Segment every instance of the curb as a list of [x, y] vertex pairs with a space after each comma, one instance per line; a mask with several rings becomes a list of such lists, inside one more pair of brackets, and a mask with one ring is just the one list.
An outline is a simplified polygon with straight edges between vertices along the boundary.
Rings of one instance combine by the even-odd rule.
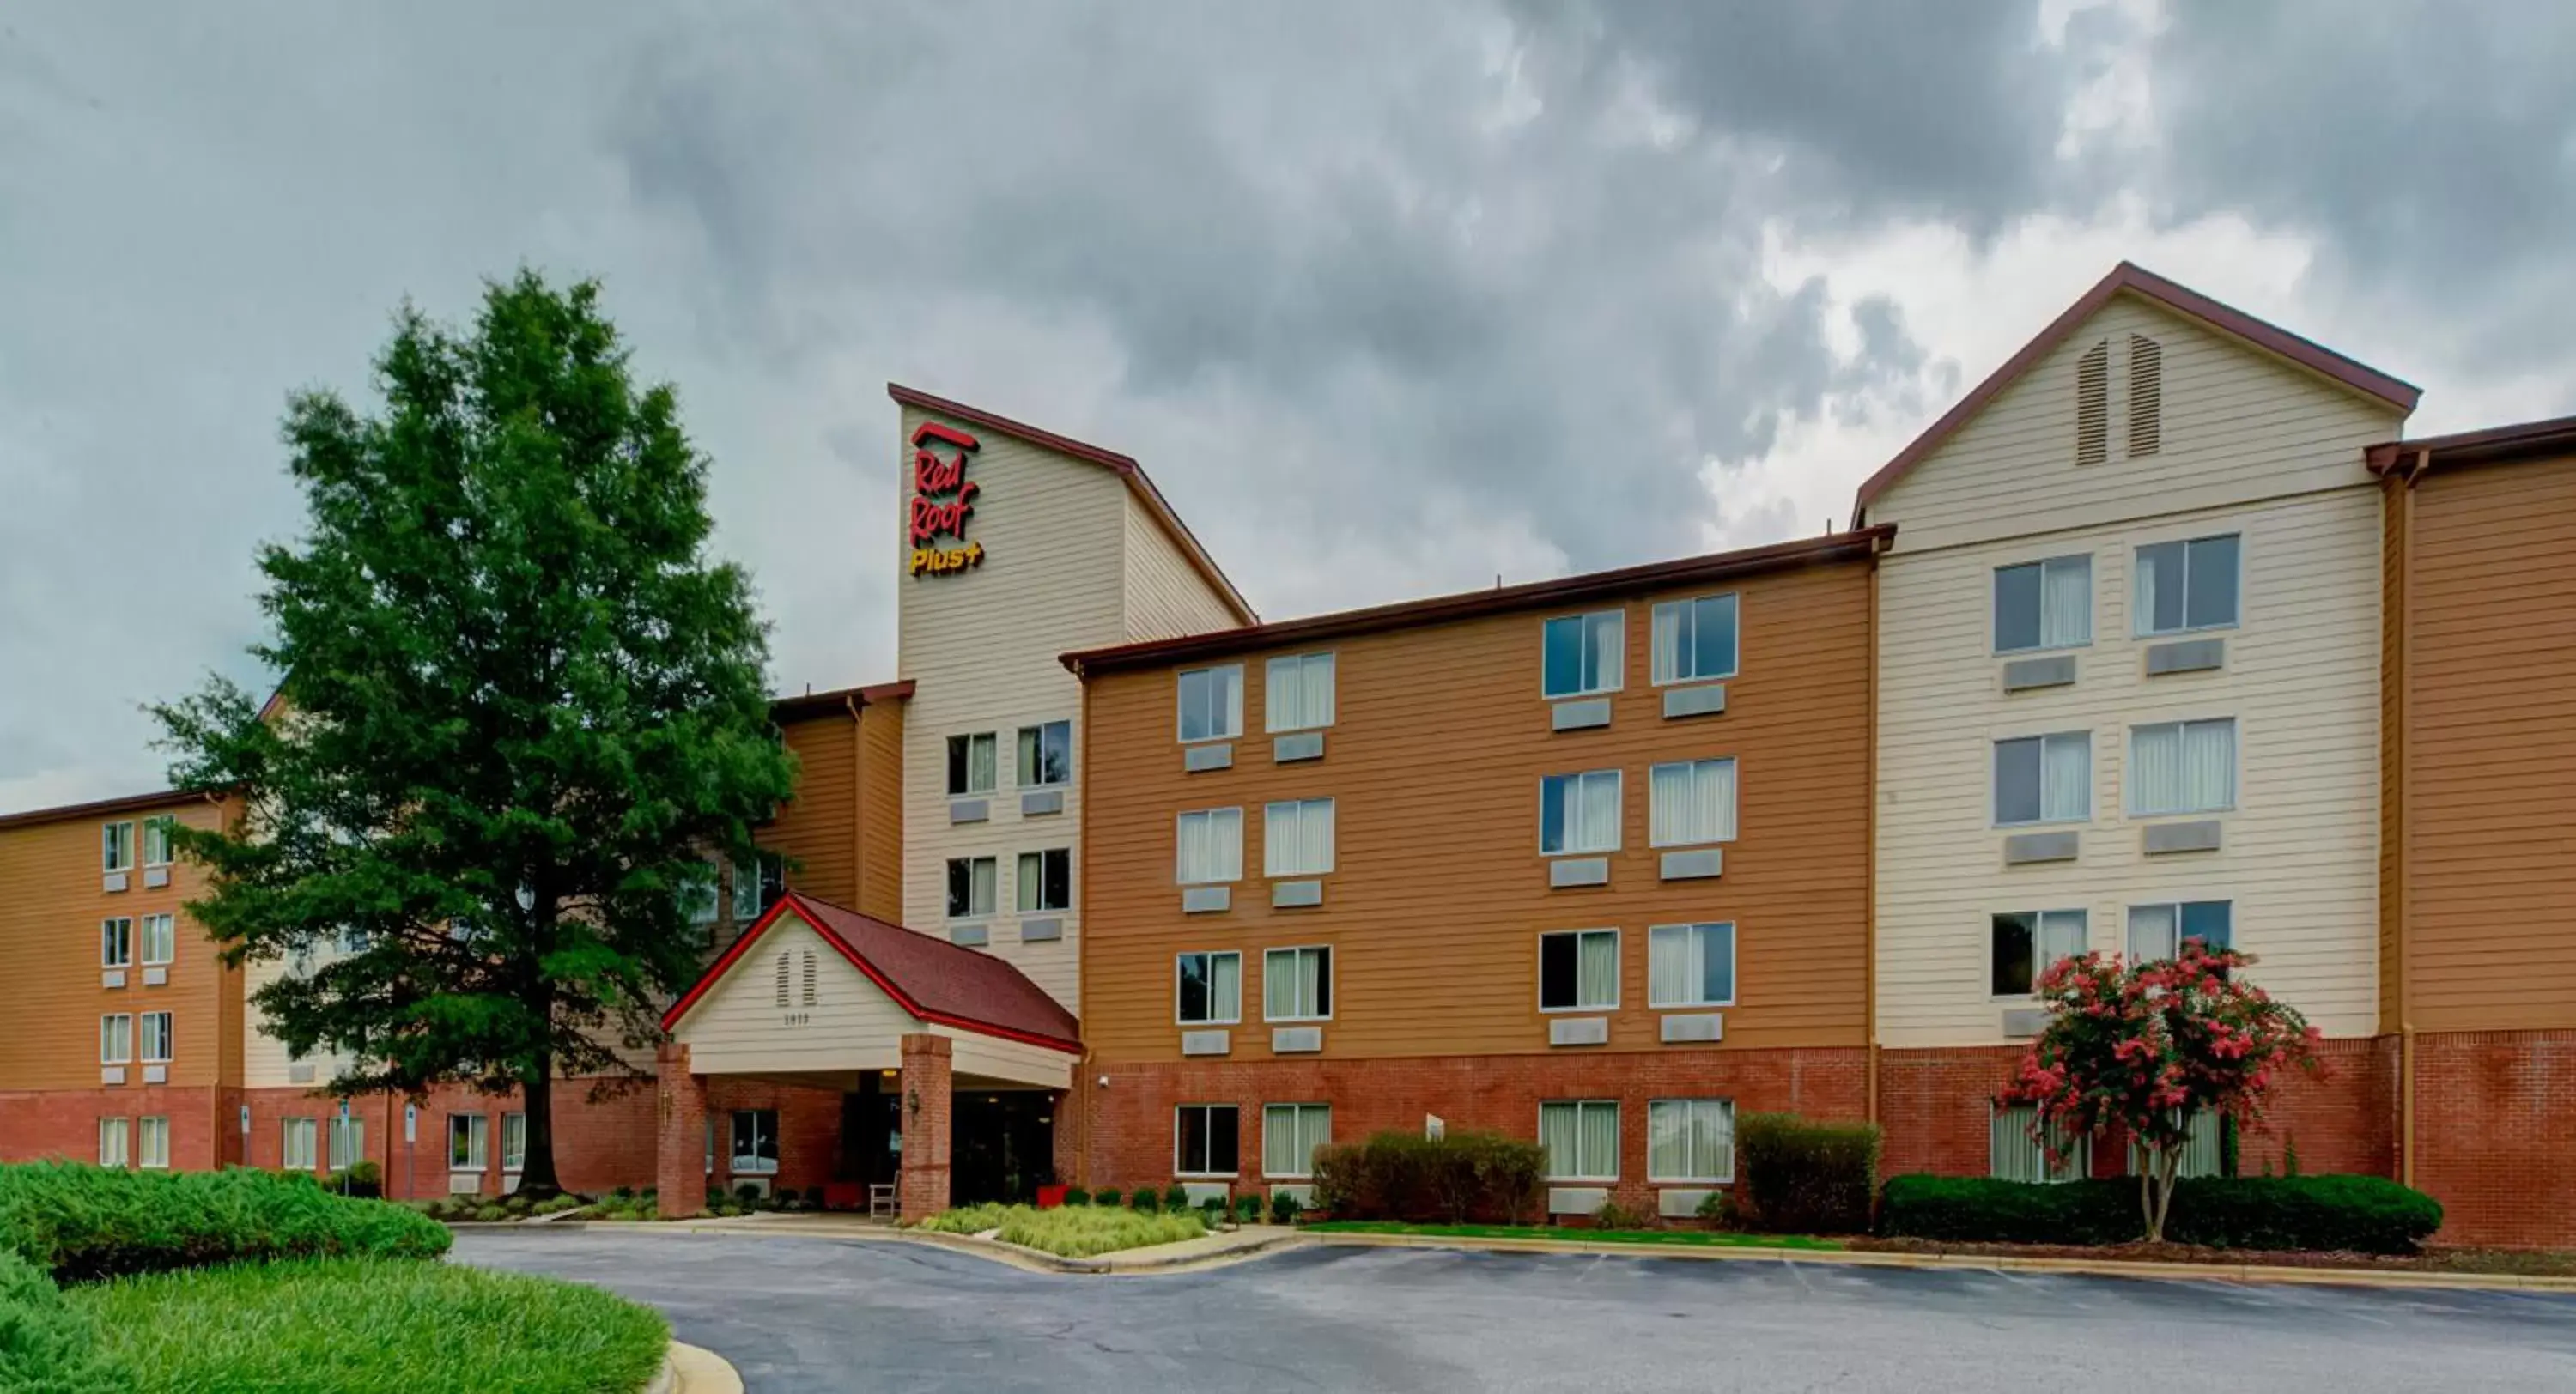
[[645, 1394], [743, 1394], [744, 1386], [738, 1371], [722, 1357], [709, 1350], [673, 1341], [661, 1374], [647, 1390]]
[[[927, 1231], [874, 1227], [821, 1231], [727, 1219], [701, 1219], [650, 1224], [600, 1223], [597, 1228], [675, 1238], [712, 1235], [788, 1238], [856, 1243], [892, 1243], [936, 1247], [1035, 1273], [1092, 1276], [1198, 1271], [1313, 1244], [1315, 1237], [1289, 1230], [1232, 1248], [1135, 1260], [1109, 1255], [1076, 1260], [1001, 1241]], [[520, 1225], [496, 1224], [471, 1226], [483, 1230], [515, 1230]], [[550, 1227], [582, 1229], [579, 1223]]]

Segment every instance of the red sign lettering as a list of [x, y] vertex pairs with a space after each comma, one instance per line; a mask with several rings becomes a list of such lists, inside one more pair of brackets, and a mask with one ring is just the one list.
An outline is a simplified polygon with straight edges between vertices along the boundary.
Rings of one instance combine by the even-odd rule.
[[[912, 435], [915, 495], [910, 499], [909, 536], [914, 548], [912, 575], [948, 574], [982, 562], [981, 543], [959, 549], [938, 549], [928, 546], [942, 536], [964, 541], [979, 485], [964, 478], [969, 458], [981, 447], [974, 435], [930, 421], [919, 426]], [[954, 453], [942, 455], [939, 446], [947, 447]]]

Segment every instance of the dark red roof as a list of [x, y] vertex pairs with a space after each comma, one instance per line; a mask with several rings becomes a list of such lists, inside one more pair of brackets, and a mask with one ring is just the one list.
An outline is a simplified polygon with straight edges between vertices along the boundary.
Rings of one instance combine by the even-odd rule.
[[2131, 292], [2267, 350], [2403, 412], [2411, 412], [2420, 397], [2419, 388], [2126, 261], [2121, 263], [1858, 488], [1854, 521], [1864, 520], [1867, 508], [2083, 322], [2122, 292]]
[[662, 1026], [669, 1031], [784, 914], [791, 910], [908, 1013], [926, 1021], [1070, 1052], [1081, 1050], [1078, 1019], [1009, 963], [791, 890], [727, 951], [662, 1017]]
[[2388, 442], [2366, 448], [2365, 461], [2370, 471], [2384, 475], [2403, 466], [2410, 479], [2433, 468], [2576, 455], [2576, 416], [2567, 416], [2439, 436]]
[[0, 815], [0, 828], [10, 828], [90, 817], [98, 817], [206, 802], [218, 802], [227, 795], [219, 792], [193, 792], [177, 790], [159, 791]]

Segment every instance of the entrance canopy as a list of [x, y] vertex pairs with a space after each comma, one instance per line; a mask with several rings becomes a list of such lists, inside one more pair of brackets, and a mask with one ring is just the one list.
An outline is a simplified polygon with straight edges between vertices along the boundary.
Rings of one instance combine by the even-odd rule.
[[729, 949], [663, 1017], [663, 1027], [690, 1050], [690, 1070], [700, 1074], [739, 1074], [808, 1081], [897, 1070], [904, 1036], [923, 1032], [951, 1039], [955, 1074], [1000, 1084], [1067, 1089], [1080, 1051], [1078, 1021], [1058, 1003], [1007, 962], [791, 891]]

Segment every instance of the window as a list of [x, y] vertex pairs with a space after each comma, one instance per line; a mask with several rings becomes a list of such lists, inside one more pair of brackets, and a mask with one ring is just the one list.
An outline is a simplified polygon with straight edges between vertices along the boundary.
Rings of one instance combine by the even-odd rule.
[[1335, 657], [1330, 651], [1269, 659], [1266, 668], [1265, 701], [1265, 731], [1276, 733], [1331, 727], [1335, 714]]
[[1654, 765], [1650, 772], [1650, 841], [1656, 847], [1687, 846], [1732, 841], [1736, 832], [1736, 765], [1732, 757]]
[[1019, 854], [1015, 890], [1017, 908], [1020, 913], [1063, 912], [1070, 908], [1071, 861], [1069, 849], [1060, 848]]
[[1235, 738], [1241, 733], [1242, 671], [1240, 663], [1183, 671], [1178, 676], [1179, 740], [1185, 743], [1207, 740]]
[[1567, 1181], [1608, 1181], [1617, 1179], [1619, 1154], [1619, 1104], [1614, 1100], [1544, 1101], [1540, 1106], [1540, 1140], [1546, 1154], [1548, 1179]]
[[103, 1167], [123, 1168], [129, 1165], [129, 1119], [121, 1117], [101, 1119], [99, 1125], [99, 1164]]
[[1550, 619], [1543, 626], [1543, 695], [1551, 699], [1574, 697], [1617, 690], [1621, 686], [1624, 648], [1624, 613], [1612, 610]]
[[2127, 454], [2133, 458], [2159, 454], [2161, 439], [2161, 348], [2158, 341], [2132, 333], [2128, 338], [2129, 358], [2129, 386]]
[[1334, 800], [1324, 799], [1272, 802], [1265, 806], [1265, 875], [1272, 877], [1321, 876], [1334, 870]]
[[123, 872], [131, 868], [134, 860], [135, 823], [129, 821], [105, 823], [102, 828], [102, 868], [105, 873]]
[[2134, 962], [2175, 958], [2183, 940], [2197, 939], [2210, 949], [2227, 949], [2232, 942], [2232, 903], [2224, 900], [2133, 905], [2128, 908], [2129, 953]]
[[[488, 1118], [481, 1114], [450, 1114], [449, 1119], [450, 1149], [450, 1167], [452, 1171], [484, 1171], [488, 1165]], [[309, 1157], [311, 1120], [302, 1120], [308, 1126], [306, 1143]]]
[[711, 927], [719, 917], [722, 901], [718, 867], [713, 861], [706, 861], [688, 869], [675, 897], [685, 923], [700, 928]]
[[317, 1119], [310, 1117], [290, 1117], [282, 1120], [282, 1140], [281, 1167], [290, 1171], [313, 1171], [317, 1165]]
[[1731, 923], [1655, 926], [1650, 931], [1650, 1006], [1656, 1008], [1729, 1006], [1734, 1003], [1735, 975], [1735, 926]]
[[101, 1017], [101, 1063], [107, 1065], [120, 1065], [132, 1061], [133, 1019], [132, 1014], [110, 1014]]
[[176, 824], [176, 818], [167, 814], [144, 819], [141, 824], [142, 842], [142, 864], [147, 867], [167, 867], [173, 862], [173, 843], [172, 830]]
[[1312, 1160], [1316, 1150], [1330, 1141], [1330, 1106], [1326, 1104], [1269, 1104], [1263, 1113], [1263, 1175], [1270, 1179], [1303, 1178], [1312, 1175]]
[[[2226, 1176], [2226, 1137], [2233, 1127], [2226, 1115], [2203, 1110], [2192, 1115], [2176, 1172], [2176, 1179]], [[2148, 1154], [2133, 1138], [2127, 1150], [2128, 1174], [2134, 1176], [2144, 1174]]]
[[2107, 459], [2108, 422], [2107, 393], [2109, 358], [2107, 341], [2100, 341], [2085, 351], [2079, 359], [2076, 398], [2076, 462], [2079, 466], [2101, 464]]
[[1603, 853], [1619, 850], [1621, 841], [1622, 802], [1621, 772], [1613, 769], [1544, 777], [1542, 782], [1541, 849], [1544, 855]]
[[169, 1165], [169, 1120], [167, 1116], [141, 1117], [138, 1121], [138, 1166], [147, 1169], [167, 1169]]
[[132, 964], [133, 946], [133, 920], [127, 916], [102, 919], [101, 932], [102, 966], [106, 968], [123, 968]]
[[148, 1063], [168, 1063], [173, 1057], [173, 1013], [166, 1011], [144, 1013], [139, 1017], [141, 1032], [141, 1059]]
[[1329, 947], [1316, 946], [1268, 950], [1264, 957], [1264, 993], [1265, 1021], [1317, 1021], [1331, 1018], [1332, 962]]
[[1223, 808], [1180, 814], [1178, 818], [1178, 845], [1177, 880], [1183, 885], [1232, 882], [1241, 877], [1241, 808]]
[[175, 959], [175, 916], [169, 912], [142, 916], [142, 961], [148, 965], [167, 965]]
[[756, 850], [749, 859], [733, 865], [732, 916], [740, 926], [755, 921], [785, 894], [785, 863], [782, 854]]
[[346, 1169], [365, 1160], [365, 1117], [353, 1113], [346, 1115], [332, 1115], [328, 1132], [328, 1166], [332, 1169]]
[[1176, 1111], [1176, 1171], [1182, 1175], [1232, 1176], [1237, 1173], [1239, 1153], [1239, 1123], [1237, 1107], [1230, 1105], [1180, 1105]]
[[356, 956], [367, 952], [371, 944], [371, 936], [367, 930], [344, 927], [338, 931], [335, 937], [336, 952], [344, 957]]
[[1656, 685], [1735, 677], [1738, 661], [1737, 595], [1729, 594], [1660, 603], [1653, 607], [1651, 620], [1652, 680]]
[[2131, 813], [2144, 816], [2232, 810], [2236, 794], [2236, 731], [2234, 718], [2132, 727], [2129, 782]]
[[527, 1145], [526, 1126], [527, 1120], [524, 1112], [505, 1112], [502, 1117], [502, 1167], [505, 1173], [516, 1173], [524, 1170]]
[[1230, 952], [1190, 952], [1177, 955], [1177, 1021], [1184, 1025], [1232, 1024], [1240, 1021], [1241, 997], [1241, 954]]
[[990, 732], [950, 736], [947, 742], [947, 789], [950, 796], [989, 794], [997, 788], [997, 736]]
[[2092, 599], [2089, 555], [2077, 555], [1997, 568], [1994, 574], [1994, 650], [2003, 653], [2087, 646], [2092, 642]]
[[2077, 1181], [2090, 1175], [2090, 1139], [2073, 1137], [2062, 1124], [2052, 1122], [2044, 1132], [2038, 1132], [2038, 1116], [2034, 1106], [1995, 1107], [1990, 1120], [1990, 1174], [1991, 1178], [2035, 1184]]
[[716, 1148], [715, 1141], [715, 1119], [711, 1116], [705, 1119], [703, 1128], [704, 1148], [703, 1166], [705, 1174], [712, 1176], [715, 1169]]
[[1619, 1001], [1619, 932], [1614, 929], [1548, 932], [1540, 935], [1540, 1006], [1543, 1011], [1612, 1009]]
[[2235, 534], [2141, 546], [2137, 549], [2136, 634], [2150, 636], [2233, 626], [2238, 623], [2240, 539]]
[[737, 1175], [771, 1175], [777, 1173], [779, 1162], [777, 1112], [773, 1109], [733, 1110], [731, 1117], [731, 1171]]
[[1649, 1102], [1648, 1181], [1720, 1184], [1732, 1182], [1732, 1101], [1720, 1099], [1662, 1099]]
[[2090, 821], [2091, 811], [2089, 732], [2076, 732], [1995, 741], [1994, 745], [1993, 786], [1993, 820], [1997, 826]]
[[2059, 960], [2086, 952], [2088, 936], [2088, 918], [2085, 910], [2055, 910], [2034, 912], [2005, 912], [1991, 916], [1991, 994], [2000, 998], [2031, 995], [2040, 977]]
[[1070, 721], [1055, 721], [1019, 728], [1017, 739], [1016, 779], [1022, 788], [1061, 786], [1070, 782], [1073, 756]]
[[997, 901], [997, 858], [987, 856], [949, 859], [947, 863], [947, 916], [951, 919], [987, 918], [995, 912]]

